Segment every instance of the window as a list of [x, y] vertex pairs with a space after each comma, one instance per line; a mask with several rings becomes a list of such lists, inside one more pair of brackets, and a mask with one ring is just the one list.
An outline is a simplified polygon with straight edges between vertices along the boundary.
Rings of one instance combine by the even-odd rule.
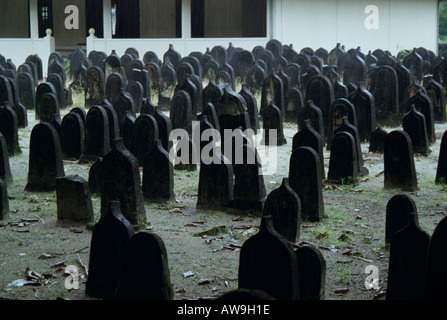
[[199, 38], [203, 37], [208, 38], [237, 37], [266, 37], [267, 5], [266, 0], [229, 0], [225, 1], [217, 0], [192, 0], [191, 5], [191, 30], [193, 38]]

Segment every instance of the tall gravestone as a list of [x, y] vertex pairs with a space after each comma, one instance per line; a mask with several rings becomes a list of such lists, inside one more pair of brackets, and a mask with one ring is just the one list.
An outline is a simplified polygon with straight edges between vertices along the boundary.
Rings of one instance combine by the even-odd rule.
[[133, 144], [134, 148], [133, 153], [137, 159], [141, 168], [143, 165], [143, 161], [147, 153], [153, 149], [156, 145], [156, 141], [159, 139], [158, 127], [157, 123], [155, 119], [152, 115], [146, 114], [142, 114], [135, 120], [134, 129], [134, 139]]
[[79, 162], [83, 163], [94, 162], [98, 157], [102, 157], [110, 151], [110, 145], [109, 126], [107, 113], [104, 107], [99, 106], [95, 106], [90, 108], [87, 114], [85, 127], [84, 150], [83, 154]]
[[[416, 204], [412, 198], [408, 195], [404, 194], [397, 194], [388, 200], [386, 207], [385, 236], [385, 245], [389, 247], [391, 240], [395, 233], [396, 233], [408, 225], [412, 213], [417, 213], [417, 209]], [[417, 215], [415, 217], [417, 220]]]
[[332, 142], [328, 174], [328, 181], [336, 184], [351, 183], [356, 183], [358, 176], [358, 161], [356, 145], [354, 137], [349, 133], [345, 131], [339, 131], [334, 137]]
[[88, 109], [95, 105], [99, 105], [105, 95], [105, 83], [104, 74], [101, 68], [94, 66], [90, 66], [86, 71], [84, 82], [84, 89], [85, 107]]
[[328, 117], [327, 142], [327, 149], [330, 150], [331, 143], [336, 130], [343, 124], [343, 118], [347, 116], [349, 123], [358, 128], [357, 121], [357, 115], [355, 107], [349, 100], [342, 98], [340, 99], [336, 99], [331, 106]]
[[414, 152], [424, 155], [428, 155], [431, 151], [429, 145], [425, 116], [423, 114], [416, 110], [416, 108], [413, 104], [410, 111], [406, 113], [402, 120], [402, 127], [405, 132], [410, 136]]
[[[348, 95], [348, 100], [352, 103], [354, 107], [356, 112], [357, 124], [355, 124], [358, 129], [361, 141], [369, 141], [371, 132], [376, 128], [376, 112], [375, 101], [374, 97], [365, 87], [363, 82], [359, 82], [357, 89], [355, 91]], [[354, 124], [351, 120], [349, 121]]]
[[61, 147], [63, 159], [80, 159], [84, 150], [84, 123], [80, 115], [74, 112], [70, 112], [66, 114], [62, 120], [61, 127]]

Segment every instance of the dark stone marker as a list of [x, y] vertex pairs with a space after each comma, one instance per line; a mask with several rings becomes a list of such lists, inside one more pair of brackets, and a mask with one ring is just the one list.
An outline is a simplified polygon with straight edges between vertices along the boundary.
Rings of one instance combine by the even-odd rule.
[[219, 120], [217, 114], [215, 106], [211, 103], [208, 103], [202, 110], [201, 114], [198, 115], [198, 119], [196, 119], [201, 121], [205, 116], [213, 128], [220, 132]]
[[301, 204], [300, 199], [294, 190], [289, 185], [288, 178], [284, 178], [280, 187], [270, 192], [267, 196], [263, 210], [263, 216], [271, 216], [273, 220], [273, 226], [275, 230], [287, 240], [293, 243], [298, 242], [300, 235], [301, 211]]
[[61, 77], [57, 74], [50, 74], [47, 78], [46, 82], [52, 83], [56, 91], [56, 94], [57, 100], [61, 109], [64, 109], [66, 106], [64, 94], [65, 94], [64, 90], [64, 86]]
[[261, 141], [261, 145], [269, 145], [272, 143], [270, 135], [272, 134], [275, 137], [273, 141], [277, 140], [276, 141], [276, 146], [281, 146], [288, 143], [284, 136], [283, 124], [281, 116], [281, 112], [277, 106], [270, 102], [269, 106], [264, 109], [263, 114], [263, 136]]
[[338, 76], [335, 80], [334, 84], [333, 82], [334, 94], [334, 98], [337, 99], [343, 99], [341, 98], [347, 99], [349, 95], [349, 91], [347, 85], [343, 85], [345, 84], [341, 83], [340, 80]]
[[384, 146], [386, 135], [389, 133], [385, 130], [379, 125], [375, 130], [371, 132], [370, 139], [370, 141], [369, 152], [378, 153], [383, 153], [384, 151]]
[[399, 118], [400, 110], [399, 112], [398, 82], [396, 71], [391, 67], [387, 65], [382, 65], [371, 71], [372, 72], [371, 77], [370, 91], [374, 98], [376, 109], [376, 121], [381, 123], [394, 124], [399, 123]]
[[134, 129], [133, 153], [137, 159], [140, 167], [143, 167], [143, 161], [147, 153], [151, 150], [156, 146], [156, 142], [159, 138], [158, 127], [157, 123], [154, 117], [148, 114], [142, 114], [135, 120]]
[[312, 101], [307, 101], [305, 106], [299, 110], [298, 117], [298, 130], [303, 129], [306, 125], [305, 121], [310, 119], [310, 123], [314, 130], [318, 132], [324, 141], [325, 143], [326, 139], [324, 124], [323, 115], [320, 109], [315, 106]]
[[[417, 209], [416, 204], [412, 198], [408, 195], [404, 194], [399, 194], [392, 197], [388, 202], [386, 208], [385, 236], [385, 245], [389, 248], [391, 241], [392, 237], [399, 231], [408, 225], [410, 216], [412, 220], [414, 218], [410, 215], [413, 213], [417, 213]], [[416, 214], [415, 216], [416, 220], [418, 218]]]
[[55, 95], [57, 95], [56, 90], [52, 84], [48, 82], [44, 82], [40, 84], [39, 84], [36, 89], [36, 99], [35, 116], [36, 120], [40, 120], [40, 110], [41, 98], [47, 93], [51, 93]]
[[436, 140], [434, 121], [434, 116], [433, 105], [431, 100], [429, 96], [419, 90], [415, 95], [410, 98], [408, 108], [408, 112], [413, 104], [418, 111], [424, 115], [426, 124], [427, 136], [429, 143], [434, 143]]
[[69, 176], [58, 178], [56, 180], [57, 213], [58, 220], [85, 221], [91, 221], [94, 216], [93, 208], [91, 200], [91, 195], [88, 183], [88, 181], [77, 175], [73, 176]]
[[145, 199], [158, 202], [173, 201], [175, 200], [174, 187], [174, 171], [172, 162], [170, 161], [169, 154], [162, 146], [160, 140], [157, 140], [155, 147], [150, 150], [145, 156], [143, 162], [143, 169], [142, 190]]
[[395, 130], [386, 135], [384, 147], [384, 185], [385, 189], [392, 189], [396, 188], [401, 189], [404, 191], [416, 191], [418, 188], [417, 179], [414, 162], [413, 150], [410, 136], [405, 132], [401, 130]]
[[331, 106], [328, 116], [327, 144], [327, 149], [330, 150], [331, 143], [336, 130], [343, 124], [343, 118], [347, 116], [349, 123], [358, 128], [357, 121], [357, 115], [356, 110], [353, 104], [347, 99], [342, 98], [340, 99], [336, 99]]
[[173, 143], [169, 138], [172, 130], [172, 124], [170, 119], [161, 109], [161, 107], [157, 106], [154, 113], [153, 117], [157, 122], [159, 136], [159, 140], [160, 140], [164, 149], [169, 153], [172, 149]]
[[424, 299], [431, 300], [445, 300], [447, 296], [445, 290], [446, 280], [444, 275], [446, 262], [445, 247], [447, 242], [446, 233], [447, 219], [444, 217], [437, 225], [432, 235], [428, 248], [426, 270], [425, 286], [424, 295]]
[[174, 95], [171, 102], [170, 119], [172, 125], [172, 129], [182, 129], [186, 130], [190, 135], [192, 131], [192, 104], [191, 99], [189, 93], [184, 90], [178, 90]]
[[254, 131], [255, 135], [260, 128], [259, 121], [259, 113], [258, 108], [257, 101], [253, 93], [249, 91], [248, 87], [244, 84], [243, 84], [239, 94], [245, 101], [250, 121], [250, 126], [253, 131]]
[[274, 230], [273, 225], [272, 217], [265, 216], [262, 220], [259, 233], [246, 240], [241, 248], [239, 264], [239, 289], [255, 289], [264, 291], [279, 300], [295, 300], [299, 299], [299, 280], [297, 260], [296, 255], [288, 241]]
[[84, 152], [79, 162], [83, 163], [95, 162], [98, 157], [102, 157], [110, 151], [110, 146], [109, 125], [107, 113], [104, 107], [99, 106], [95, 106], [90, 108], [87, 114], [85, 127], [84, 148]]
[[0, 107], [0, 133], [3, 134], [7, 144], [9, 156], [17, 155], [22, 153], [21, 147], [20, 147], [18, 139], [18, 124], [17, 115], [11, 107], [7, 106]]
[[[174, 164], [174, 169], [184, 171], [197, 171], [197, 165], [199, 161], [194, 158], [197, 153], [197, 148], [200, 148], [200, 146], [196, 146], [195, 142], [191, 139], [189, 135], [185, 134], [181, 139], [175, 146], [175, 154], [176, 160]], [[201, 122], [201, 126], [207, 118], [205, 115]]]
[[409, 218], [409, 222], [407, 226], [395, 234], [391, 240], [386, 300], [419, 300], [423, 299], [425, 281], [427, 256], [430, 239], [429, 235], [421, 229], [415, 217], [417, 213], [412, 213]]
[[132, 154], [134, 149], [133, 146], [135, 138], [134, 135], [134, 126], [136, 119], [132, 114], [128, 111], [124, 120], [121, 126], [120, 133], [121, 131], [121, 137], [126, 148], [128, 150], [129, 150]]
[[348, 99], [353, 105], [355, 109], [356, 113], [357, 124], [355, 124], [349, 119], [350, 122], [358, 128], [360, 139], [362, 141], [369, 141], [371, 132], [376, 128], [376, 113], [374, 96], [366, 89], [363, 82], [360, 82], [356, 90], [350, 94], [349, 93]]
[[113, 73], [106, 78], [105, 93], [105, 97], [113, 106], [115, 101], [122, 93], [125, 90], [126, 84], [124, 77], [119, 73]]
[[303, 107], [304, 103], [302, 94], [300, 90], [296, 88], [292, 88], [287, 91], [286, 96], [286, 98], [285, 121], [293, 123], [297, 123], [298, 121], [299, 114], [299, 110]]
[[315, 247], [311, 245], [305, 245], [300, 247], [296, 250], [299, 279], [299, 294], [300, 300], [307, 300], [312, 301], [321, 300], [325, 300], [326, 282], [326, 262], [321, 252]]
[[332, 82], [326, 77], [322, 75], [318, 75], [311, 78], [306, 88], [306, 101], [312, 100], [315, 106], [319, 108], [322, 111], [325, 131], [327, 131], [328, 125], [328, 119], [329, 111], [330, 107], [335, 99]]
[[85, 125], [87, 113], [85, 109], [82, 107], [73, 107], [70, 111], [70, 113], [75, 113], [79, 115], [81, 119], [83, 124]]
[[427, 95], [431, 98], [433, 105], [434, 113], [434, 117], [435, 121], [445, 122], [446, 118], [446, 110], [445, 105], [446, 107], [445, 97], [443, 93], [443, 88], [441, 84], [433, 79], [431, 79], [426, 83], [424, 80], [424, 86], [427, 92]]
[[137, 81], [133, 81], [127, 86], [126, 90], [131, 96], [134, 102], [135, 106], [135, 111], [136, 113], [140, 113], [142, 108], [144, 91], [143, 87], [141, 83]]
[[13, 177], [11, 172], [10, 165], [8, 150], [7, 144], [4, 136], [0, 132], [0, 179], [4, 181], [7, 185], [8, 184], [13, 182]]
[[107, 299], [116, 299], [116, 293], [119, 285], [124, 263], [124, 254], [129, 240], [134, 234], [134, 229], [130, 223], [125, 218], [120, 211], [120, 203], [116, 201], [109, 202], [109, 214], [98, 221], [93, 229], [90, 248], [89, 269], [89, 273], [86, 285], [86, 294], [91, 297]]
[[19, 99], [20, 101], [27, 110], [34, 110], [36, 105], [36, 94], [33, 80], [31, 75], [27, 73], [23, 73], [18, 75], [18, 85]]
[[277, 74], [273, 73], [264, 80], [262, 87], [261, 98], [260, 114], [263, 118], [263, 113], [265, 109], [269, 106], [271, 102], [280, 110], [281, 116], [281, 120], [284, 120], [285, 116], [285, 97], [284, 99], [285, 94], [282, 80]]
[[45, 192], [54, 191], [56, 188], [56, 179], [65, 176], [59, 138], [56, 130], [50, 123], [40, 123], [35, 125], [31, 133], [30, 142], [28, 182], [25, 188], [26, 191], [37, 192]]
[[43, 122], [51, 122], [55, 115], [60, 118], [60, 112], [59, 103], [57, 98], [54, 94], [50, 93], [45, 93], [40, 100], [40, 121]]
[[116, 139], [111, 151], [103, 157], [102, 168], [103, 176], [101, 188], [101, 217], [105, 217], [109, 212], [107, 203], [115, 200], [120, 202], [121, 206], [121, 211], [126, 218], [132, 225], [136, 225], [146, 223], [146, 213], [144, 207], [144, 202], [143, 193], [141, 187], [141, 181], [138, 163], [137, 159], [125, 148], [122, 139]]
[[406, 113], [402, 120], [402, 127], [405, 132], [410, 136], [412, 144], [413, 150], [415, 152], [426, 156], [431, 153], [429, 146], [426, 124], [425, 118], [423, 114], [416, 110], [416, 108], [413, 104], [410, 111]]
[[328, 181], [332, 183], [340, 184], [347, 183], [345, 184], [356, 183], [358, 176], [358, 159], [355, 139], [351, 134], [345, 131], [341, 131], [336, 133], [332, 142], [328, 174]]
[[98, 66], [92, 66], [87, 69], [85, 76], [84, 87], [85, 107], [88, 109], [95, 105], [99, 105], [105, 95], [105, 84], [104, 73]]
[[170, 279], [170, 275], [167, 251], [164, 243], [161, 237], [156, 234], [146, 231], [141, 231], [132, 236], [128, 242], [125, 252], [123, 268], [117, 295], [118, 299], [129, 300], [154, 300], [158, 301], [167, 300], [173, 300], [174, 296], [174, 291]]
[[206, 164], [202, 162], [200, 166], [198, 192], [197, 209], [224, 210], [229, 207], [233, 198], [233, 165], [221, 154], [220, 158], [213, 162]]
[[102, 158], [98, 158], [92, 165], [89, 170], [88, 176], [89, 188], [92, 195], [100, 195], [101, 193], [101, 189], [100, 191], [102, 179]]
[[447, 134], [445, 131], [444, 133], [441, 140], [441, 141], [437, 167], [435, 183], [438, 184], [446, 184], [447, 182]]
[[289, 173], [288, 177], [290, 186], [297, 194], [301, 202], [301, 221], [320, 222], [324, 215], [324, 206], [322, 188], [321, 160], [316, 151], [310, 147], [300, 147], [292, 151], [289, 164]]
[[81, 157], [84, 150], [84, 123], [81, 117], [78, 113], [73, 112], [69, 112], [63, 117], [61, 125], [61, 145], [62, 155], [63, 159], [74, 159], [79, 160]]

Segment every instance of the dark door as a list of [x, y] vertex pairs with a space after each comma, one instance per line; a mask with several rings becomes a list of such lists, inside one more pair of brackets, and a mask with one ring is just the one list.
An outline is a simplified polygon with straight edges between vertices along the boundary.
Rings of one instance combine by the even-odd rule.
[[49, 28], [53, 30], [53, 35], [54, 37], [53, 19], [52, 4], [52, 0], [38, 0], [38, 19], [39, 33], [39, 37], [42, 38], [46, 36], [46, 30]]

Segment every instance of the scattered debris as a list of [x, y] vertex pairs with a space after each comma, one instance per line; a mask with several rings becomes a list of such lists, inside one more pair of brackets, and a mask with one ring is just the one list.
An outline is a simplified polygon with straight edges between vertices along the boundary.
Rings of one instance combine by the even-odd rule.
[[192, 271], [188, 271], [184, 273], [183, 272], [183, 277], [186, 278], [188, 278], [194, 276], [194, 273]]
[[337, 288], [339, 289], [335, 289], [334, 292], [336, 294], [345, 294], [351, 290], [348, 288]]
[[196, 233], [197, 234], [194, 234], [195, 237], [210, 236], [215, 236], [223, 234], [228, 233], [227, 228], [226, 226], [219, 226], [211, 228], [211, 229]]
[[209, 284], [211, 281], [211, 279], [201, 279], [200, 281], [199, 279], [198, 285], [202, 285]]

